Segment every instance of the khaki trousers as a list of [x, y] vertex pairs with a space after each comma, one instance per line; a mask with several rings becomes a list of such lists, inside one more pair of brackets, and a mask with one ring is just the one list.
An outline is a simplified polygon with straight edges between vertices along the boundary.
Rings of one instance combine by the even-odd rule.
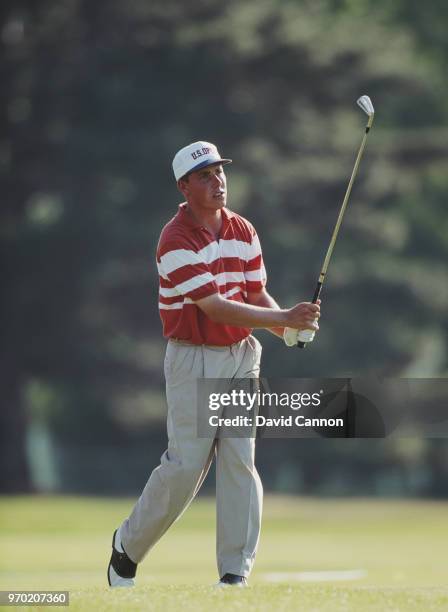
[[218, 572], [220, 577], [227, 573], [248, 576], [252, 568], [258, 544], [261, 520], [263, 490], [254, 462], [255, 438], [197, 438], [197, 378], [259, 378], [261, 344], [251, 335], [244, 340], [229, 347], [194, 346], [168, 342], [164, 366], [166, 379], [168, 447], [161, 459], [161, 463], [152, 473], [130, 516], [121, 525], [121, 536], [124, 549], [134, 562], [139, 563], [170, 526], [177, 520], [196, 495], [209, 469], [212, 459], [216, 455], [217, 553]]

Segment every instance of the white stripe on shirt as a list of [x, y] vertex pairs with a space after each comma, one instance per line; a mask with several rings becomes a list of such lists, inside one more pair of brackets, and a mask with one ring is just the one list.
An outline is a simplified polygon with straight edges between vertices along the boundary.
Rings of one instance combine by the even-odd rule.
[[266, 273], [264, 269], [265, 268], [261, 269], [260, 269], [252, 271], [248, 271], [244, 273], [245, 279], [248, 281], [265, 281], [266, 279]]
[[176, 285], [176, 289], [180, 294], [184, 295], [206, 284], [215, 282], [215, 277], [209, 272], [208, 272], [194, 276], [188, 280]]
[[168, 298], [180, 296], [180, 295], [176, 288], [171, 288], [159, 287], [159, 294], [164, 297]]
[[[220, 286], [222, 286], [232, 282], [244, 283], [246, 279], [249, 280], [258, 280], [256, 279], [248, 278], [246, 272], [246, 278], [243, 272], [234, 271], [232, 272], [227, 271], [215, 275], [214, 279], [216, 283]], [[177, 285], [177, 288], [168, 288], [160, 287], [160, 295], [167, 298], [174, 297], [178, 296], [183, 294], [177, 289], [185, 284], [185, 282], [180, 285]], [[192, 280], [198, 278], [199, 276], [190, 278], [186, 283], [188, 283]], [[210, 279], [206, 281], [206, 282], [210, 282]], [[200, 276], [204, 277], [206, 274]]]
[[182, 249], [175, 249], [164, 254], [160, 259], [160, 267], [163, 274], [168, 275], [177, 269], [187, 265], [199, 265], [208, 264], [219, 258], [219, 250], [217, 242], [212, 242], [198, 252], [192, 250]]
[[247, 262], [262, 254], [258, 238], [254, 236], [252, 244], [234, 239], [228, 240], [220, 240], [219, 244], [215, 241], [208, 244], [197, 252], [186, 249], [177, 249], [169, 251], [162, 256], [158, 267], [160, 275], [165, 278], [172, 272], [181, 267], [188, 265], [192, 265], [209, 264], [221, 257], [235, 257]]
[[245, 276], [243, 272], [237, 271], [226, 271], [215, 275], [215, 279], [218, 285], [224, 285], [228, 283], [235, 282], [245, 283]]
[[[164, 304], [159, 302], [159, 308], [165, 310], [182, 309], [184, 304], [194, 304], [194, 302], [191, 298], [185, 297], [182, 302], [177, 302], [170, 304]], [[237, 286], [221, 295], [226, 299], [240, 292], [244, 293], [241, 288]]]

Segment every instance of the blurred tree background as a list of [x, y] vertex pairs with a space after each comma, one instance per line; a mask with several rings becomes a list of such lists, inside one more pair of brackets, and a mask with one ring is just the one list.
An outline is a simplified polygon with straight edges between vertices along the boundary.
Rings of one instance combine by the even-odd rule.
[[[213, 141], [235, 162], [228, 170], [229, 206], [254, 222], [262, 242], [268, 273], [268, 288], [284, 307], [310, 298], [362, 136], [365, 117], [354, 104], [358, 95], [368, 93], [376, 106], [376, 119], [325, 286], [321, 331], [314, 345], [305, 351], [289, 350], [266, 332], [257, 333], [264, 343], [264, 376], [363, 376], [441, 377], [447, 375], [448, 287], [446, 265], [448, 250], [448, 215], [446, 210], [448, 142], [446, 80], [448, 5], [440, 0], [423, 3], [412, 0], [243, 0], [194, 0], [127, 0], [5, 0], [0, 7], [1, 90], [0, 139], [2, 301], [1, 332], [0, 491], [57, 490], [134, 493], [141, 487], [165, 444], [163, 362], [164, 346], [158, 312], [155, 250], [161, 227], [172, 217], [180, 200], [169, 165], [175, 151], [197, 138]], [[446, 495], [447, 450], [443, 441], [296, 441], [280, 446], [269, 440], [259, 444], [259, 461], [270, 488], [319, 493], [385, 493]]]

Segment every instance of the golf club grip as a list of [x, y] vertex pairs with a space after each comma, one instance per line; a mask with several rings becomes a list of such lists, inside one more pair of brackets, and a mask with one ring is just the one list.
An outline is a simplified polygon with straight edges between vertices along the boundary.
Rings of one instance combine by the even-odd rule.
[[[314, 294], [312, 299], [312, 303], [315, 304], [319, 298], [321, 291], [323, 283], [319, 280], [317, 283]], [[299, 348], [305, 348], [307, 344], [306, 342], [298, 341], [297, 346]]]

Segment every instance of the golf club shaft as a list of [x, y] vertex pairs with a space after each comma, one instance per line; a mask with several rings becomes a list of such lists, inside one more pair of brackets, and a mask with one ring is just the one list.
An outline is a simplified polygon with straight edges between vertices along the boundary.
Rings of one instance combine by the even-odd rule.
[[[318, 280], [312, 300], [312, 303], [316, 303], [319, 298], [330, 260], [342, 221], [348, 201], [363, 153], [365, 146], [367, 137], [374, 119], [373, 113], [369, 118], [366, 126], [364, 135], [357, 155], [354, 166], [346, 192], [330, 242]], [[300, 348], [304, 348], [307, 343], [300, 341], [296, 344]]]

